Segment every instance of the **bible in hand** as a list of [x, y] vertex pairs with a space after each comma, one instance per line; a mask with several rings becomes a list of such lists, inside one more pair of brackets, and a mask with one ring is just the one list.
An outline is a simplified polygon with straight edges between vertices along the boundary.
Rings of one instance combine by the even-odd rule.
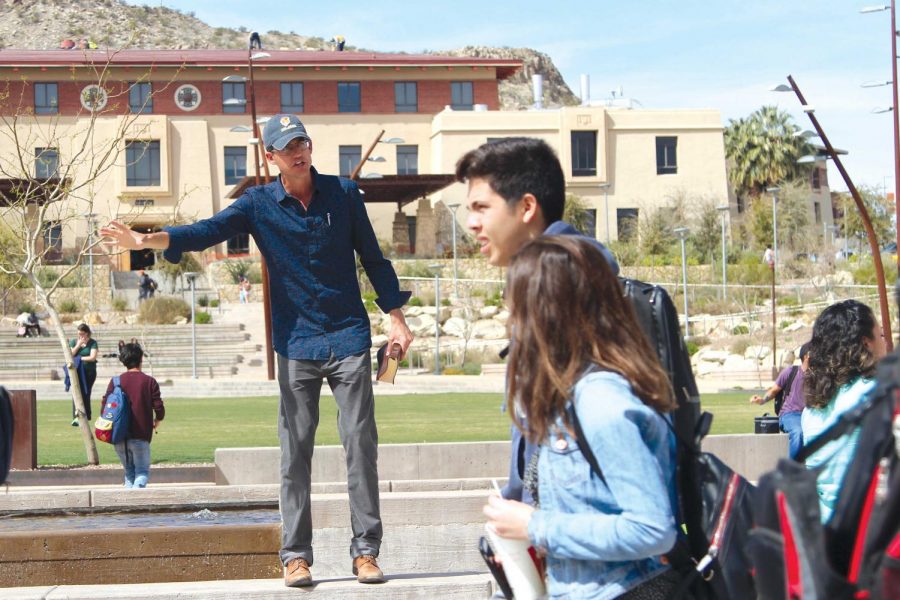
[[402, 349], [399, 344], [394, 343], [388, 352], [388, 342], [381, 346], [377, 352], [377, 369], [376, 380], [380, 382], [384, 382], [393, 384], [399, 365]]

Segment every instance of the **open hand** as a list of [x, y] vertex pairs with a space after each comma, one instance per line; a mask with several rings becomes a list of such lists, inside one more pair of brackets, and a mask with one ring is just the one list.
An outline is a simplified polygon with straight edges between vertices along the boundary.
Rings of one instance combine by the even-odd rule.
[[124, 249], [137, 249], [142, 247], [144, 234], [134, 231], [124, 224], [117, 221], [111, 221], [107, 226], [103, 227], [99, 230], [99, 234], [104, 238], [110, 238], [112, 239], [102, 241], [105, 246], [118, 246]]

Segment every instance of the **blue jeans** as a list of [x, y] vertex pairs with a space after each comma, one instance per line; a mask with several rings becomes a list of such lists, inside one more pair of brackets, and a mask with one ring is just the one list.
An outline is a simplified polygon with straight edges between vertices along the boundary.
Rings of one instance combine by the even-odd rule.
[[801, 427], [801, 412], [790, 412], [788, 413], [782, 413], [779, 417], [779, 422], [780, 430], [789, 435], [789, 457], [794, 459], [803, 445], [803, 437]]
[[150, 443], [144, 440], [136, 439], [128, 439], [113, 446], [125, 470], [124, 488], [145, 488], [148, 482], [150, 466]]

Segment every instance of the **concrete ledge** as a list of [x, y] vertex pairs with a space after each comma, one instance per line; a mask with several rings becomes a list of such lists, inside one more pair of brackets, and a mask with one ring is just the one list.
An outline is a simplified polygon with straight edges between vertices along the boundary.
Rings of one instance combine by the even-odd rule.
[[427, 598], [437, 598], [449, 600], [472, 600], [489, 598], [491, 593], [491, 578], [485, 574], [452, 574], [442, 575], [388, 575], [386, 584], [363, 586], [350, 577], [322, 580], [307, 590], [285, 588], [281, 579], [214, 581], [103, 586], [99, 585], [31, 587], [8, 588], [1, 591], [4, 599], [15, 600], [119, 600], [124, 597], [133, 600], [257, 600], [262, 597], [273, 600], [293, 599], [314, 591], [317, 600], [409, 600]]
[[86, 508], [91, 506], [90, 490], [60, 490], [58, 491], [23, 492], [12, 492], [0, 494], [0, 511], [14, 511], [34, 509], [47, 509]]
[[756, 482], [765, 473], [775, 468], [779, 459], [787, 457], [789, 448], [788, 436], [784, 434], [733, 434], [708, 436], [702, 443], [702, 450], [715, 454], [736, 472], [752, 482]]
[[[508, 441], [422, 444], [387, 444], [379, 446], [378, 467], [380, 480], [452, 479], [457, 478], [497, 477], [507, 475], [510, 446]], [[216, 483], [222, 485], [235, 485], [280, 483], [280, 450], [276, 448], [220, 448], [215, 451]], [[344, 449], [340, 446], [317, 446], [312, 459], [312, 481], [317, 482], [346, 481], [346, 463]]]
[[[110, 466], [68, 469], [39, 469], [31, 471], [11, 471], [6, 482], [12, 486], [64, 486], [87, 485], [121, 485], [123, 478], [121, 465], [110, 465]], [[215, 466], [210, 464], [199, 466], [175, 466], [153, 465], [151, 472], [152, 483], [213, 483], [215, 479]]]

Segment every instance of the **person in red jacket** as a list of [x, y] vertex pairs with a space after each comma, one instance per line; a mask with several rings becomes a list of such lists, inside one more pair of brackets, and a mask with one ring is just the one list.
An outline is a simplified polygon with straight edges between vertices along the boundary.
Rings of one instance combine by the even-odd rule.
[[[154, 378], [142, 373], [141, 368], [144, 353], [140, 345], [135, 343], [124, 344], [119, 358], [128, 370], [120, 376], [120, 385], [131, 405], [131, 415], [128, 439], [115, 444], [115, 450], [125, 470], [124, 488], [145, 488], [149, 479], [150, 461], [150, 443], [154, 432], [158, 424], [165, 416], [165, 410], [158, 383]], [[114, 389], [113, 381], [110, 381], [101, 408], [101, 413], [105, 406], [107, 399]]]

